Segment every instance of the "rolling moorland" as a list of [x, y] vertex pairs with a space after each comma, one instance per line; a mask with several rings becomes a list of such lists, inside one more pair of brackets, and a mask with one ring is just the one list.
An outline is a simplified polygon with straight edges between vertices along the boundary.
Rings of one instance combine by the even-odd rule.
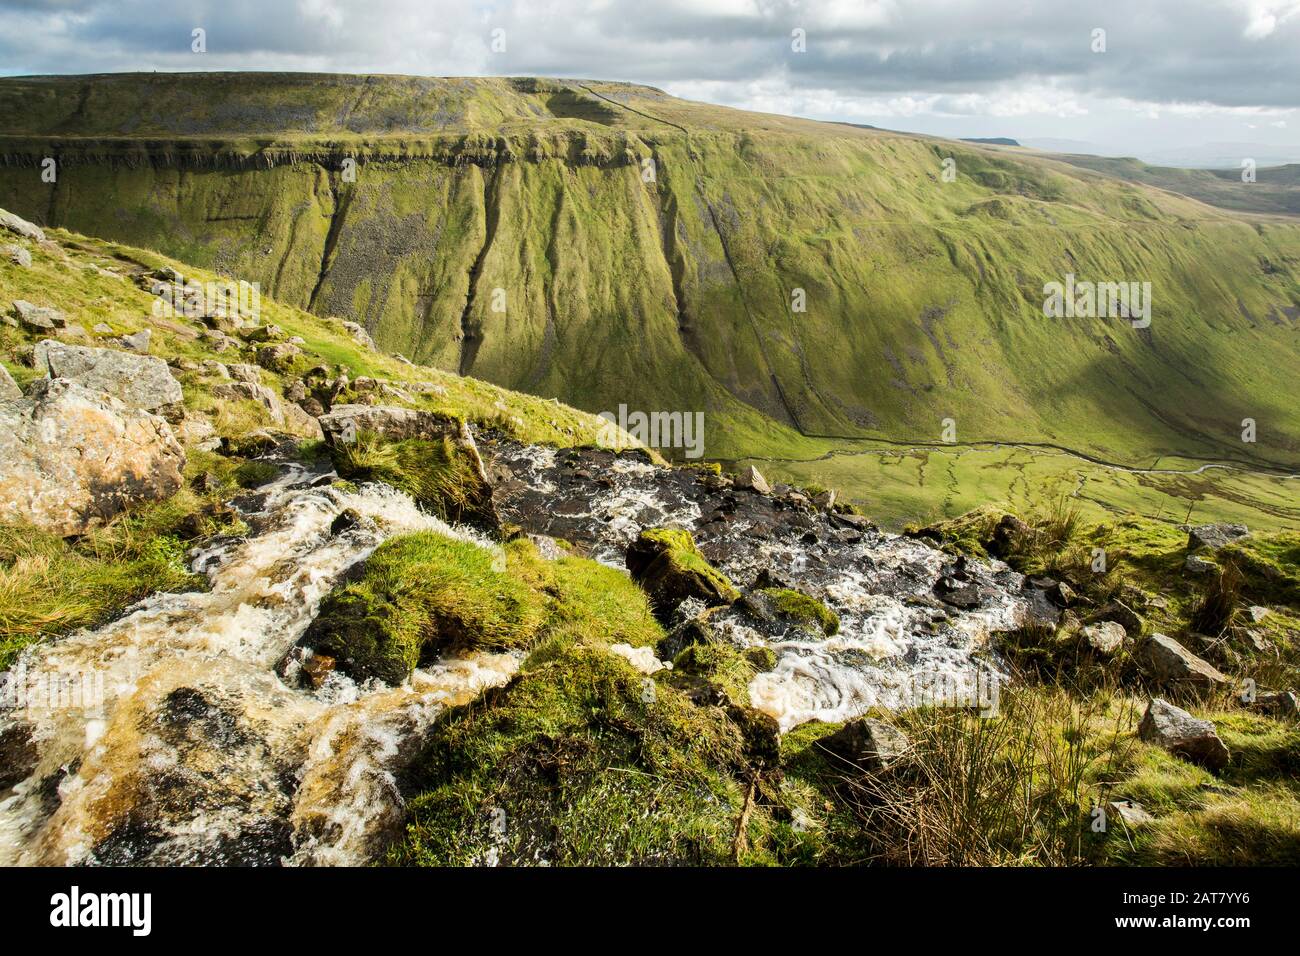
[[[704, 410], [707, 458], [761, 466], [796, 483], [832, 485], [890, 525], [958, 514], [987, 500], [1039, 507], [1070, 493], [1090, 518], [1132, 512], [1163, 520], [1243, 520], [1261, 529], [1293, 523], [1300, 428], [1290, 390], [1298, 359], [1300, 236], [1281, 171], [1263, 170], [1253, 186], [1216, 173], [1164, 171], [726, 109], [677, 99], [647, 87], [588, 81], [228, 74], [8, 78], [0, 83], [0, 204], [32, 220], [141, 246], [250, 282], [289, 305], [362, 323], [382, 347], [427, 364], [594, 410]], [[1152, 283], [1152, 325], [1138, 330], [1122, 319], [1047, 319], [1042, 313], [1044, 282], [1078, 278]], [[57, 158], [57, 182], [40, 181], [43, 158]], [[957, 447], [944, 447], [943, 420], [953, 420]], [[1257, 441], [1241, 441], [1245, 418], [1256, 421]], [[956, 161], [954, 182], [942, 178], [946, 158]], [[792, 308], [794, 290], [803, 289], [806, 312]]]

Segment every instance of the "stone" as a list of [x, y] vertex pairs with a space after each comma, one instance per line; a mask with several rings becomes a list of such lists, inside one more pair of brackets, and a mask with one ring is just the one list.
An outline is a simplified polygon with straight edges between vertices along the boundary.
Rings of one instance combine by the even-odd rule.
[[61, 329], [67, 326], [66, 314], [56, 308], [37, 306], [25, 300], [13, 300], [13, 310], [20, 326], [30, 331], [45, 332]]
[[771, 488], [763, 476], [752, 464], [742, 471], [735, 479], [735, 487], [750, 490], [760, 494], [771, 494]]
[[1119, 600], [1109, 601], [1090, 617], [1095, 622], [1113, 622], [1118, 624], [1130, 638], [1136, 638], [1140, 636], [1143, 630], [1143, 619], [1135, 610], [1123, 601]]
[[47, 239], [44, 231], [39, 227], [5, 210], [0, 209], [0, 227], [19, 236], [38, 242], [43, 242]]
[[1185, 570], [1192, 574], [1203, 575], [1215, 572], [1218, 569], [1215, 563], [1197, 555], [1188, 555], [1185, 560], [1184, 566]]
[[24, 398], [0, 403], [0, 522], [28, 522], [57, 535], [81, 534], [133, 504], [168, 497], [180, 487], [185, 454], [165, 420], [142, 409], [133, 408], [103, 392], [64, 378], [35, 381]]
[[302, 350], [297, 346], [288, 342], [265, 345], [258, 350], [256, 355], [257, 363], [264, 368], [277, 372], [284, 372], [291, 368], [296, 358], [302, 354]]
[[108, 336], [113, 334], [114, 330], [106, 323], [101, 322], [96, 324], [92, 327], [92, 332], [101, 336]]
[[829, 510], [833, 508], [836, 501], [837, 495], [835, 489], [828, 489], [813, 496], [812, 503], [821, 510]]
[[329, 674], [335, 670], [337, 662], [334, 657], [322, 654], [310, 653], [302, 663], [302, 674], [313, 689], [318, 689], [323, 686]]
[[229, 368], [223, 363], [213, 360], [206, 360], [201, 363], [200, 368], [203, 374], [207, 376], [228, 380], [232, 378]]
[[842, 770], [848, 765], [862, 772], [885, 772], [895, 769], [906, 760], [910, 747], [910, 741], [904, 733], [893, 726], [875, 718], [861, 718], [848, 723], [838, 731], [817, 741], [817, 746], [832, 757], [831, 765]]
[[341, 325], [356, 342], [366, 348], [372, 350], [376, 349], [375, 343], [364, 327], [355, 322], [347, 320], [342, 320]]
[[318, 419], [310, 414], [297, 403], [289, 402], [280, 404], [284, 426], [296, 434], [312, 439], [323, 439], [324, 435]]
[[1213, 771], [1221, 770], [1227, 765], [1230, 755], [1227, 747], [1219, 737], [1212, 722], [1200, 719], [1160, 698], [1152, 698], [1138, 729], [1139, 739], [1157, 746], [1175, 755]]
[[1119, 819], [1128, 828], [1135, 829], [1155, 822], [1155, 818], [1140, 804], [1128, 799], [1117, 799], [1109, 802], [1106, 806], [1108, 815]]
[[1138, 660], [1148, 678], [1161, 686], [1186, 687], [1202, 691], [1229, 684], [1229, 679], [1210, 664], [1194, 654], [1172, 638], [1160, 633], [1153, 633], [1139, 645]]
[[1096, 652], [1105, 656], [1111, 656], [1121, 648], [1126, 638], [1125, 628], [1115, 621], [1105, 621], [1083, 627], [1080, 633], [1084, 641]]
[[215, 397], [233, 400], [252, 400], [261, 405], [268, 413], [273, 423], [277, 425], [284, 425], [284, 408], [276, 394], [269, 388], [263, 385], [240, 380], [220, 384], [212, 387], [212, 393]]
[[261, 370], [257, 365], [242, 363], [234, 363], [226, 366], [229, 376], [238, 381], [254, 384], [262, 384]]
[[0, 401], [6, 401], [19, 398], [23, 395], [21, 390], [4, 365], [0, 363]]
[[729, 580], [702, 556], [690, 531], [657, 528], [643, 530], [626, 552], [625, 561], [629, 572], [648, 594], [656, 614], [663, 623], [671, 620], [674, 611], [685, 601], [694, 598], [709, 607], [730, 604], [740, 597], [740, 593]]
[[1262, 606], [1254, 605], [1247, 608], [1246, 612], [1252, 623], [1260, 623], [1269, 613], [1269, 608]]
[[1254, 702], [1254, 706], [1261, 711], [1275, 715], [1294, 719], [1300, 716], [1300, 704], [1295, 693], [1291, 691], [1272, 691], [1259, 693]]
[[37, 344], [34, 358], [36, 369], [45, 371], [51, 378], [66, 378], [93, 389], [97, 389], [120, 400], [128, 407], [162, 414], [166, 417], [175, 417], [182, 409], [182, 388], [163, 359], [110, 349], [72, 345], [44, 339]]
[[13, 264], [23, 268], [30, 268], [32, 264], [32, 258], [29, 250], [22, 246], [14, 244], [7, 244], [0, 248], [0, 252]]
[[451, 417], [399, 406], [350, 404], [336, 404], [319, 420], [326, 439], [333, 445], [341, 442], [350, 443], [363, 431], [378, 434], [395, 441], [413, 438], [433, 439], [457, 432], [460, 423]]
[[1218, 523], [1195, 526], [1189, 529], [1188, 548], [1189, 552], [1204, 548], [1214, 550], [1224, 546], [1248, 535], [1249, 531], [1246, 525], [1233, 523]]
[[124, 347], [132, 351], [143, 354], [148, 353], [151, 336], [151, 330], [147, 328], [130, 334], [122, 336], [119, 340]]

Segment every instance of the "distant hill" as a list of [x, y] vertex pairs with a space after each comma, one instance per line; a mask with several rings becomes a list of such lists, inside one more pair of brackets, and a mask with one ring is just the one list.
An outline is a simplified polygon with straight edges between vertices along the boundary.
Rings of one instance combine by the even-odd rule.
[[994, 137], [980, 138], [964, 138], [960, 141], [965, 142], [1018, 147], [1021, 145], [1017, 140], [1004, 137]]
[[[9, 78], [0, 87], [0, 205], [31, 219], [154, 249], [261, 285], [283, 303], [361, 321], [384, 347], [424, 362], [597, 411], [705, 411], [709, 457], [808, 456], [826, 447], [809, 436], [937, 440], [951, 418], [959, 440], [1037, 441], [1134, 463], [1171, 453], [1290, 465], [1300, 463], [1300, 422], [1292, 396], [1300, 355], [1300, 224], [1250, 217], [1176, 194], [1154, 174], [1103, 168], [1085, 156], [1056, 158], [970, 143], [727, 109], [678, 99], [648, 87], [584, 80], [214, 73]], [[1085, 280], [1151, 282], [1152, 324], [1141, 330], [1122, 320], [1046, 318], [1043, 287], [1069, 274]], [[57, 183], [41, 182], [40, 163], [58, 157]], [[1240, 441], [1244, 418], [1259, 422], [1259, 442]]]

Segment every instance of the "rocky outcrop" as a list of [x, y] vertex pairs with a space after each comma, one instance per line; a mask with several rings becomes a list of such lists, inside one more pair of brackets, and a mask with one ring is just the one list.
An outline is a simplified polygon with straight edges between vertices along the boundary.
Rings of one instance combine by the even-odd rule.
[[1208, 769], [1216, 771], [1226, 766], [1230, 757], [1228, 748], [1219, 737], [1212, 722], [1200, 719], [1160, 698], [1152, 698], [1138, 729], [1140, 739]]
[[79, 534], [136, 502], [166, 498], [180, 487], [184, 453], [165, 420], [148, 412], [133, 408], [105, 394], [64, 378], [34, 382], [26, 397], [0, 404], [0, 521], [7, 523], [27, 522], [59, 535]]
[[1249, 531], [1245, 525], [1230, 523], [1219, 523], [1196, 526], [1189, 529], [1188, 550], [1194, 551], [1204, 548], [1215, 550], [1248, 535]]
[[183, 413], [181, 385], [172, 375], [166, 363], [160, 358], [111, 349], [71, 345], [47, 339], [37, 343], [34, 355], [34, 365], [52, 378], [67, 379], [116, 398], [129, 408], [157, 413], [169, 418], [177, 418]]
[[1139, 663], [1149, 679], [1159, 686], [1175, 688], [1188, 688], [1199, 691], [1206, 691], [1229, 683], [1229, 679], [1210, 664], [1194, 654], [1172, 638], [1160, 633], [1154, 633], [1139, 645], [1138, 654]]
[[49, 332], [66, 328], [68, 323], [65, 313], [52, 307], [38, 306], [25, 300], [13, 300], [13, 313], [20, 327], [33, 332]]
[[333, 405], [328, 413], [320, 417], [320, 424], [326, 438], [331, 444], [349, 443], [363, 432], [369, 432], [396, 441], [414, 438], [433, 439], [458, 432], [460, 423], [444, 415], [397, 406], [350, 404]]

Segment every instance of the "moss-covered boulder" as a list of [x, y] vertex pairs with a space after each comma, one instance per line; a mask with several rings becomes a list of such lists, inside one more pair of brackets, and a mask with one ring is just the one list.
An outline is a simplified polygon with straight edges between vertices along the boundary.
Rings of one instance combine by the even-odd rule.
[[716, 569], [702, 556], [689, 530], [656, 528], [643, 530], [627, 551], [626, 564], [631, 575], [648, 593], [657, 616], [666, 622], [681, 603], [689, 598], [695, 598], [710, 606], [730, 604], [740, 596], [740, 592], [725, 575]]
[[547, 615], [545, 596], [517, 568], [528, 563], [528, 542], [517, 542], [508, 547], [506, 568], [494, 552], [472, 542], [431, 532], [421, 532], [388, 540], [374, 551], [354, 580], [328, 595], [302, 642], [317, 653], [336, 658], [340, 669], [358, 679], [379, 678], [390, 683], [402, 682], [418, 664], [452, 650], [497, 649], [525, 646], [536, 638]]
[[494, 863], [506, 865], [698, 865], [769, 862], [763, 835], [770, 824], [769, 811], [757, 799], [745, 733], [720, 707], [700, 707], [669, 686], [641, 675], [624, 660], [601, 648], [549, 645], [508, 687], [488, 692], [479, 702], [446, 714], [431, 730], [426, 750], [414, 773], [406, 834], [390, 851], [389, 863], [451, 865]]
[[744, 609], [761, 619], [777, 621], [798, 626], [815, 633], [819, 631], [827, 636], [837, 634], [840, 624], [839, 617], [818, 599], [795, 589], [787, 588], [768, 588], [747, 594], [743, 600]]

